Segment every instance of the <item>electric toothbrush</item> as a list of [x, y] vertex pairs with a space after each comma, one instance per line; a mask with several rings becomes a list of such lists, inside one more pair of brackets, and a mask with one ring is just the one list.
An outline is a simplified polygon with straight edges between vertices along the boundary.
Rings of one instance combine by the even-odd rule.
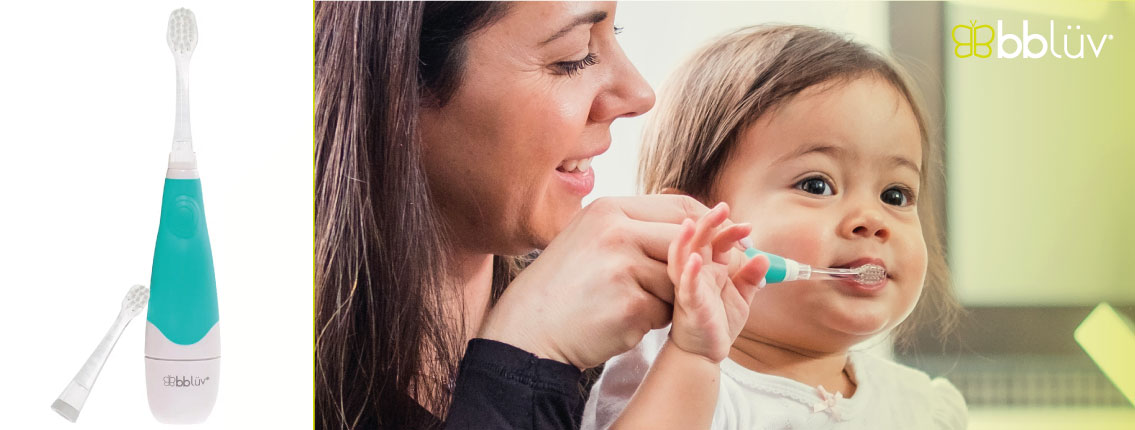
[[206, 224], [200, 181], [190, 132], [188, 66], [198, 38], [194, 13], [187, 9], [177, 9], [170, 14], [167, 30], [167, 43], [175, 58], [177, 77], [177, 96], [175, 130], [163, 192], [161, 215], [153, 261], [147, 317], [145, 354], [147, 395], [152, 414], [160, 422], [178, 424], [200, 423], [211, 413], [217, 396], [220, 360], [219, 318], [213, 262]]
[[849, 279], [864, 285], [871, 285], [878, 284], [886, 280], [886, 269], [878, 265], [867, 264], [853, 268], [814, 268], [810, 265], [799, 263], [793, 260], [750, 247], [745, 250], [745, 254], [749, 259], [759, 255], [764, 255], [769, 259], [770, 265], [765, 277], [765, 282], [769, 284], [817, 278], [840, 279]]

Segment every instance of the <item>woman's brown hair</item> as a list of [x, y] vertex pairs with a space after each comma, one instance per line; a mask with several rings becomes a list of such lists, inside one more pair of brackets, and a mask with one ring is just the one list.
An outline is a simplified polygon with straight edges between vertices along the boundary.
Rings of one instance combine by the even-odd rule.
[[725, 36], [699, 51], [679, 69], [660, 93], [660, 102], [646, 129], [639, 169], [639, 181], [643, 192], [654, 193], [673, 188], [710, 203], [714, 184], [745, 129], [807, 88], [818, 85], [846, 82], [863, 77], [880, 78], [897, 89], [913, 109], [922, 137], [922, 178], [918, 210], [928, 251], [928, 265], [926, 283], [914, 313], [892, 333], [901, 347], [917, 325], [930, 322], [940, 325], [940, 337], [944, 337], [956, 322], [960, 309], [950, 287], [935, 197], [943, 181], [940, 148], [921, 107], [921, 102], [908, 83], [908, 79], [899, 67], [871, 48], [829, 31], [799, 25], [762, 25], [742, 29]]
[[[316, 2], [314, 6], [314, 223], [315, 423], [317, 428], [425, 428], [437, 419], [422, 413], [419, 404], [432, 406], [443, 417], [451, 395], [451, 383], [464, 340], [463, 328], [444, 315], [445, 232], [431, 202], [419, 144], [419, 112], [424, 104], [444, 105], [460, 83], [466, 39], [505, 13], [503, 4], [480, 2]], [[507, 259], [496, 258], [494, 268], [494, 297], [498, 296], [512, 274]]]

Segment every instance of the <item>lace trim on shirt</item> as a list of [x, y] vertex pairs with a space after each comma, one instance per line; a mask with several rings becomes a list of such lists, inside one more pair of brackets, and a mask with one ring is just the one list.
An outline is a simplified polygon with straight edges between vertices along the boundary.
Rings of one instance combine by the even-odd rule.
[[[849, 411], [847, 403], [850, 399], [844, 398], [841, 392], [831, 393], [827, 392], [822, 385], [814, 388], [816, 390], [814, 394], [792, 387], [756, 383], [748, 378], [740, 378], [734, 377], [733, 380], [747, 387], [752, 389], [795, 401], [811, 409], [813, 413], [826, 412], [836, 421], [846, 421], [852, 418], [851, 415], [856, 415], [855, 411]], [[859, 376], [855, 370], [854, 363], [850, 356], [847, 365], [850, 370], [847, 375], [858, 385]], [[736, 362], [726, 359], [730, 364], [744, 371], [764, 377], [779, 378], [774, 375], [768, 375], [746, 369]], [[731, 373], [739, 369], [727, 369], [723, 366], [722, 370]], [[801, 383], [783, 378], [804, 387]]]

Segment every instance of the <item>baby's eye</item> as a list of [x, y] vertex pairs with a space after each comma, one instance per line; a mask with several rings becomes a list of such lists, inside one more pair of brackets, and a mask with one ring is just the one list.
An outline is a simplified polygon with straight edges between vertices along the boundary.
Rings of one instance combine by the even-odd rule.
[[880, 197], [884, 203], [896, 206], [904, 207], [913, 203], [913, 192], [907, 188], [899, 186], [893, 186], [883, 191]]
[[800, 181], [796, 184], [796, 188], [811, 194], [829, 196], [834, 194], [831, 184], [821, 177], [811, 177]]

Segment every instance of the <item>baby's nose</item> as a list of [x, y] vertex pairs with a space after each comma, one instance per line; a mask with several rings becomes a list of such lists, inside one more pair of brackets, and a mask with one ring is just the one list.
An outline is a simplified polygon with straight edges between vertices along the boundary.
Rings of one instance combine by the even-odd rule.
[[850, 215], [845, 221], [841, 229], [846, 237], [851, 238], [877, 238], [887, 242], [890, 234], [889, 229], [886, 224], [881, 215], [872, 211], [860, 211], [859, 213]]

